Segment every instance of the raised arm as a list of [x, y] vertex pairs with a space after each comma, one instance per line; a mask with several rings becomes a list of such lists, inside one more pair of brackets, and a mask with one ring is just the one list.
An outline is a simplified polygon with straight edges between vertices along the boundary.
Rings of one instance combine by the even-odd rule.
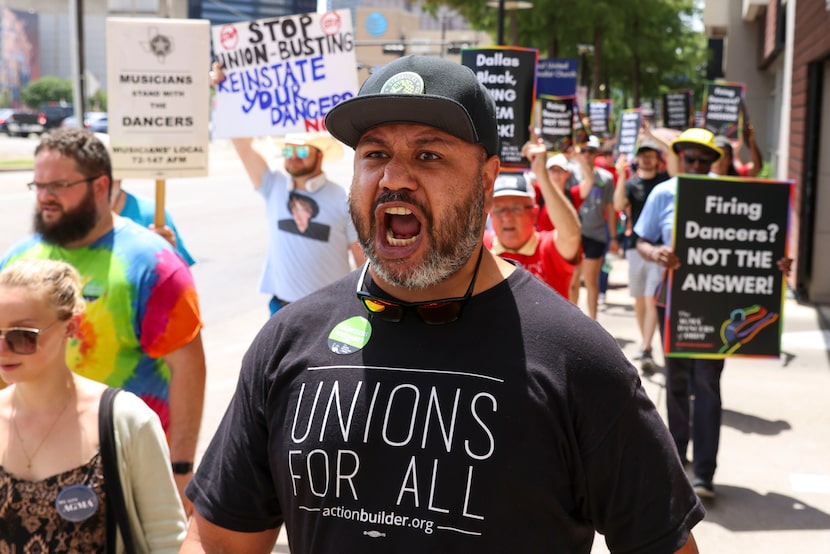
[[671, 148], [671, 145], [659, 136], [653, 133], [650, 124], [644, 120], [642, 127], [643, 137], [647, 138], [657, 143], [666, 157], [666, 170], [669, 176], [674, 176], [678, 174], [679, 170], [679, 161], [677, 156]]
[[577, 147], [575, 156], [580, 166], [582, 174], [582, 179], [578, 186], [579, 188], [580, 198], [584, 199], [587, 198], [594, 185], [595, 179], [595, 175], [594, 167], [588, 161], [585, 155], [582, 154]]
[[548, 175], [546, 167], [546, 148], [541, 140], [527, 142], [522, 149], [522, 153], [531, 163], [531, 167], [537, 178], [548, 215], [556, 230], [555, 244], [561, 256], [567, 261], [574, 262], [579, 260], [581, 240], [581, 228], [577, 213], [572, 204], [565, 196], [564, 190], [554, 186]]
[[750, 177], [754, 177], [758, 175], [763, 168], [763, 158], [755, 138], [755, 132], [754, 127], [748, 120], [744, 126], [744, 135], [746, 138], [746, 143], [750, 150], [751, 164], [748, 169], [747, 176]]
[[251, 182], [255, 189], [259, 189], [262, 183], [263, 177], [268, 169], [268, 165], [266, 159], [263, 154], [256, 149], [253, 144], [253, 138], [248, 137], [242, 138], [232, 138], [231, 141], [240, 159]]
[[614, 209], [618, 211], [624, 210], [628, 207], [629, 203], [626, 193], [626, 186], [628, 161], [626, 155], [622, 154], [617, 159], [616, 164], [617, 180], [614, 195]]

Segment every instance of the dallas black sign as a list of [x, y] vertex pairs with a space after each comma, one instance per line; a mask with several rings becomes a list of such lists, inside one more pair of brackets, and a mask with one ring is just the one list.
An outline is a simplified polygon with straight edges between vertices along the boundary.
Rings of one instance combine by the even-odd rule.
[[462, 51], [461, 60], [462, 64], [472, 69], [481, 84], [486, 87], [495, 101], [500, 143], [500, 159], [503, 167], [525, 168], [529, 166], [529, 162], [521, 156], [521, 147], [531, 138], [529, 129], [535, 94], [535, 74], [538, 51], [533, 49], [509, 48], [497, 48], [466, 49]]

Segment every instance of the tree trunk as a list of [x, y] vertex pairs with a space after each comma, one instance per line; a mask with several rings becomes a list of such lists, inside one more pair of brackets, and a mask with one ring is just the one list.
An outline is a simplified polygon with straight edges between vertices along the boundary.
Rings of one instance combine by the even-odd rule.
[[597, 98], [596, 94], [600, 83], [602, 72], [602, 32], [599, 25], [595, 25], [594, 29], [593, 46], [594, 44], [593, 59], [593, 70], [589, 93], [589, 98]]

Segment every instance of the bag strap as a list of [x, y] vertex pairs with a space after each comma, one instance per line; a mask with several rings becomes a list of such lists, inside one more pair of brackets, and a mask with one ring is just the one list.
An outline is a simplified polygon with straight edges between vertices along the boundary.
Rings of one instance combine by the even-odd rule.
[[106, 515], [107, 535], [107, 553], [114, 553], [116, 541], [116, 522], [120, 531], [126, 554], [135, 554], [132, 531], [127, 516], [126, 504], [121, 486], [118, 468], [113, 417], [113, 403], [116, 395], [121, 389], [108, 387], [102, 395], [99, 408], [99, 438], [104, 476], [104, 487], [107, 497]]

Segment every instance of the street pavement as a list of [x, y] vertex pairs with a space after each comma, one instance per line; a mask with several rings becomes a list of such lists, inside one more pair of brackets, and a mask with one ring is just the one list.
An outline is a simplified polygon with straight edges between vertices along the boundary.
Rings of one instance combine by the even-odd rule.
[[[830, 553], [830, 408], [827, 403], [830, 390], [830, 306], [818, 307], [786, 299], [783, 318], [782, 355], [779, 359], [734, 358], [727, 361], [722, 377], [723, 421], [717, 471], [715, 475], [716, 499], [705, 502], [707, 517], [693, 530], [701, 553]], [[627, 290], [627, 261], [618, 258], [613, 264], [606, 304], [599, 309], [598, 321], [615, 338], [630, 359], [640, 346], [632, 302]], [[665, 381], [662, 372], [643, 380], [644, 387], [665, 419]], [[598, 537], [593, 553], [608, 552]], [[662, 365], [664, 358], [655, 351], [656, 360]]]
[[[830, 553], [830, 306], [813, 306], [787, 298], [784, 309], [781, 359], [729, 359], [721, 380], [724, 411], [718, 469], [715, 476], [716, 500], [706, 502], [707, 516], [694, 530], [701, 553]], [[228, 180], [244, 192], [226, 195], [218, 208], [208, 180], [189, 179], [168, 187], [168, 205], [198, 262], [193, 269], [202, 302], [205, 328], [203, 333], [209, 374], [206, 395], [206, 406], [197, 457], [201, 457], [232, 394], [241, 356], [267, 316], [265, 297], [255, 292], [264, 246], [264, 216], [260, 198], [248, 190], [247, 179], [228, 141], [217, 140], [211, 144], [211, 181], [219, 179], [217, 187], [225, 187]], [[601, 305], [597, 320], [612, 335], [629, 358], [634, 356], [639, 344], [632, 303], [625, 285], [627, 278], [627, 261], [615, 258], [605, 305]], [[29, 198], [21, 187], [32, 173], [18, 172], [0, 177], [0, 250], [4, 250], [28, 230]], [[662, 372], [643, 379], [643, 386], [665, 418], [665, 392]], [[351, 182], [349, 155], [327, 169], [332, 178], [344, 184]], [[0, 136], [0, 161], [30, 151], [32, 146], [9, 142]], [[150, 180], [130, 180], [130, 191], [152, 196], [154, 183]], [[597, 537], [592, 554], [609, 552], [601, 537]], [[273, 552], [289, 553], [284, 533]], [[655, 358], [662, 364], [658, 340], [654, 340]], [[192, 191], [203, 186], [205, 201]]]

